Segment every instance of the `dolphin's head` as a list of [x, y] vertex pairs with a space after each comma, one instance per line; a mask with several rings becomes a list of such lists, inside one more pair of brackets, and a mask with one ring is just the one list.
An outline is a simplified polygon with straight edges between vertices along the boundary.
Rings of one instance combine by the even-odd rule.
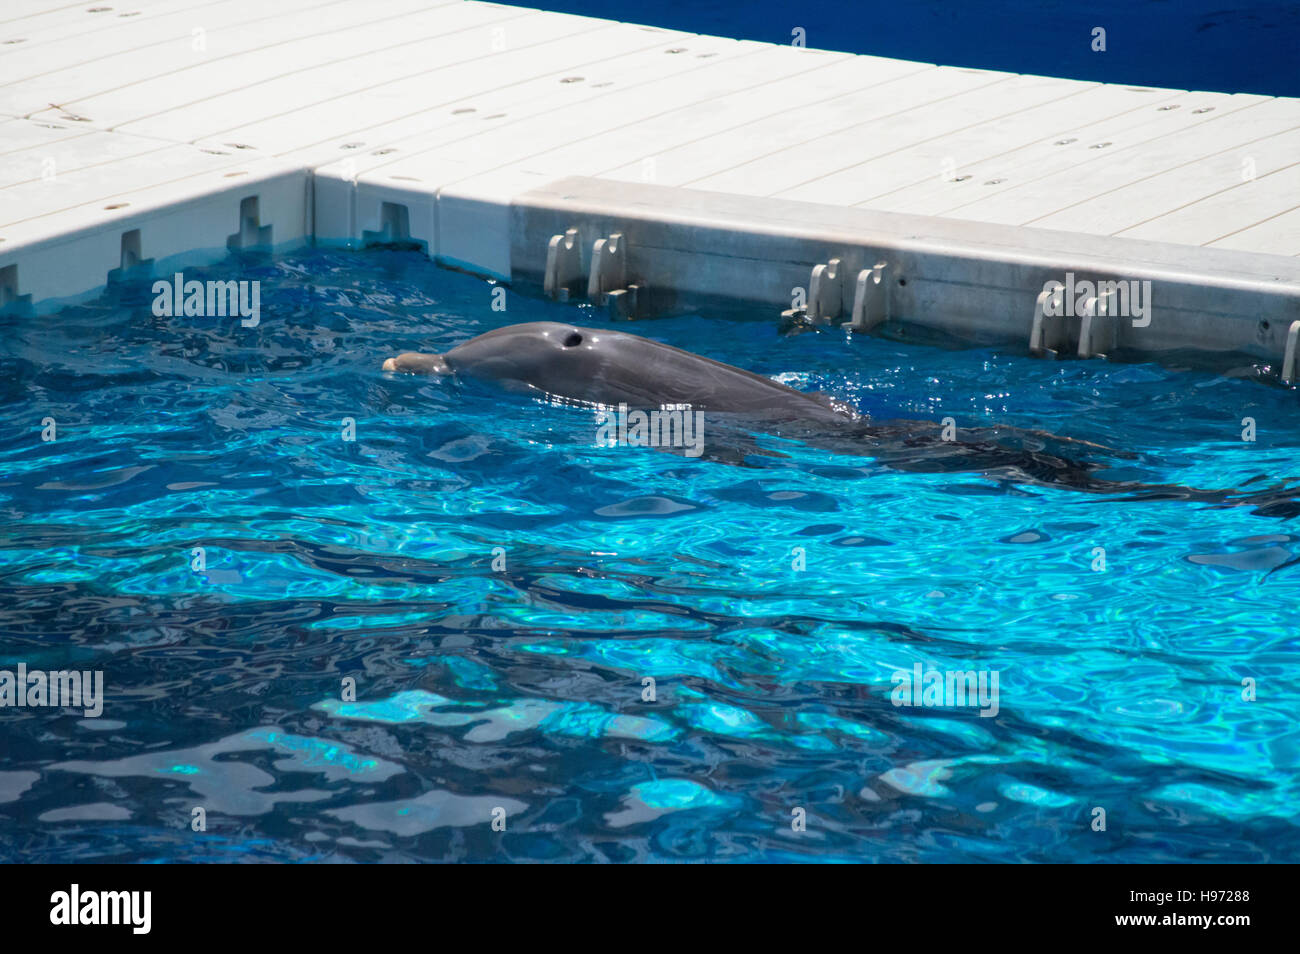
[[416, 373], [455, 374], [495, 381], [510, 387], [534, 388], [550, 394], [580, 399], [586, 398], [587, 384], [598, 376], [601, 362], [599, 346], [603, 339], [621, 337], [615, 332], [605, 332], [557, 322], [531, 322], [504, 327], [475, 337], [441, 354], [404, 353], [384, 361], [383, 370]]

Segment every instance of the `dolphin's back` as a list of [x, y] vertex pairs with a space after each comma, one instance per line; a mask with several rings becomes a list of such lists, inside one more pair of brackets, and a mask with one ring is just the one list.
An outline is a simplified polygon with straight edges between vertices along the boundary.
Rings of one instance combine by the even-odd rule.
[[[697, 410], [758, 415], [778, 419], [820, 420], [846, 422], [854, 419], [850, 413], [836, 409], [816, 396], [802, 392], [761, 375], [668, 345], [631, 335], [616, 333], [626, 341], [618, 342], [635, 358], [630, 373], [628, 365], [607, 366], [597, 389], [632, 405], [655, 406], [666, 403], [689, 404]], [[615, 399], [598, 403], [619, 403]]]

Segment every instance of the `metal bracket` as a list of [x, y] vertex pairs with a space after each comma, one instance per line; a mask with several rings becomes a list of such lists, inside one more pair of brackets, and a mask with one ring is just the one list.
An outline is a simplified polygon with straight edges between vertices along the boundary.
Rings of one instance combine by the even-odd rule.
[[1283, 384], [1290, 385], [1296, 383], [1297, 373], [1297, 346], [1300, 341], [1300, 320], [1292, 322], [1288, 330], [1283, 363], [1280, 377]]
[[[1114, 345], [1115, 324], [1109, 313], [1108, 300], [1090, 296], [1084, 302], [1077, 353], [1080, 358], [1088, 358], [1095, 357], [1106, 358], [1106, 354], [1100, 349], [1104, 347], [1108, 352]], [[1108, 331], [1111, 334], [1102, 340]]]
[[842, 275], [840, 271], [841, 260], [833, 258], [827, 263], [814, 266], [811, 273], [807, 307], [807, 317], [812, 323], [820, 325], [832, 322], [840, 316], [842, 309]]
[[605, 296], [605, 302], [611, 318], [624, 320], [643, 317], [651, 311], [649, 287], [643, 283], [634, 283], [609, 292]]
[[1063, 288], [1050, 291], [1045, 289], [1037, 296], [1029, 346], [1032, 355], [1056, 358], [1064, 342], [1064, 321], [1060, 315], [1050, 316], [1045, 314], [1045, 305], [1055, 297], [1059, 309], [1063, 300]]
[[587, 288], [587, 296], [593, 304], [607, 307], [611, 318], [621, 320], [643, 317], [651, 311], [651, 297], [649, 287], [643, 282], [629, 282], [627, 258], [628, 246], [623, 232], [613, 232], [606, 238], [596, 240], [593, 245]]
[[827, 263], [815, 265], [811, 271], [806, 306], [801, 309], [793, 308], [782, 312], [783, 321], [790, 324], [823, 325], [838, 323], [846, 317], [852, 330], [864, 332], [888, 320], [890, 316], [889, 284], [885, 279], [887, 263], [881, 260], [874, 267], [858, 271], [848, 315], [845, 315], [846, 289], [843, 261], [833, 257]]
[[627, 286], [625, 245], [622, 233], [615, 232], [607, 238], [597, 239], [593, 245], [587, 293], [590, 302], [598, 305], [605, 304], [608, 295]]
[[578, 230], [570, 228], [561, 235], [555, 235], [549, 240], [544, 280], [544, 293], [553, 300], [568, 301], [575, 286], [582, 279], [581, 260], [581, 251], [578, 241]]
[[874, 268], [861, 270], [857, 278], [851, 316], [850, 327], [855, 331], [865, 332], [889, 319], [889, 286], [885, 278], [886, 263], [881, 261]]

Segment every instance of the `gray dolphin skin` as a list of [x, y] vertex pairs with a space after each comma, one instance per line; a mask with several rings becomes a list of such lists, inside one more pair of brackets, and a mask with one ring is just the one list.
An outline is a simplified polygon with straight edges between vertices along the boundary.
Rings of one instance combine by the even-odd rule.
[[[1294, 491], [1281, 485], [1251, 494], [1127, 480], [1109, 480], [1093, 475], [1109, 464], [1075, 459], [1074, 454], [1101, 452], [1102, 457], [1131, 459], [1137, 455], [1042, 431], [1002, 427], [962, 428], [957, 439], [946, 439], [936, 422], [911, 420], [873, 421], [825, 396], [805, 393], [757, 374], [636, 335], [554, 322], [533, 322], [508, 326], [474, 337], [442, 354], [403, 353], [382, 362], [384, 371], [463, 376], [496, 382], [507, 389], [592, 405], [649, 409], [681, 404], [708, 413], [712, 425], [724, 420], [838, 453], [867, 456], [894, 470], [937, 473], [978, 472], [1006, 483], [1064, 487], [1087, 492], [1145, 499], [1180, 499], [1220, 505], [1256, 505], [1260, 514], [1288, 517], [1300, 514]], [[743, 453], [784, 456], [742, 441]]]
[[384, 361], [383, 370], [419, 373], [454, 374], [492, 380], [514, 390], [531, 390], [587, 404], [649, 409], [668, 404], [690, 404], [694, 410], [751, 415], [774, 421], [820, 421], [844, 424], [858, 419], [851, 411], [748, 371], [628, 333], [584, 328], [556, 322], [534, 322], [509, 326], [482, 334], [440, 355], [404, 353]]

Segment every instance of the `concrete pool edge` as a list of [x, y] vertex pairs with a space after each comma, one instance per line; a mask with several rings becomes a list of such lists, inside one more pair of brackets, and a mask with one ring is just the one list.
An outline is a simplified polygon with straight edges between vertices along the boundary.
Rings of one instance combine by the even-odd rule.
[[[770, 305], [772, 320], [792, 306], [796, 289], [831, 322], [853, 321], [858, 280], [872, 271], [872, 323], [901, 322], [963, 337], [989, 337], [1030, 346], [1037, 318], [1039, 353], [1103, 355], [1112, 350], [1151, 355], [1187, 349], [1258, 358], [1280, 369], [1286, 354], [1291, 326], [1300, 320], [1300, 263], [1291, 257], [1018, 227], [583, 177], [542, 180], [515, 172], [483, 175], [434, 190], [412, 183], [363, 176], [354, 181], [319, 171], [315, 176], [317, 239], [358, 246], [379, 240], [421, 242], [437, 263], [538, 290], [545, 288], [551, 246], [558, 235], [570, 246], [562, 282], [568, 300], [598, 299], [595, 304], [609, 304], [608, 290], [591, 281], [597, 244], [619, 236], [618, 283], [636, 286], [660, 303], [680, 295], [698, 299], [731, 299]], [[1042, 315], [1040, 295], [1052, 281], [1064, 284], [1109, 281], [1150, 282], [1151, 302], [1145, 319]], [[813, 271], [835, 260], [839, 265], [833, 277]]]
[[[547, 179], [515, 173], [483, 175], [441, 187], [362, 176], [357, 178], [257, 159], [237, 179], [212, 177], [106, 217], [97, 209], [66, 229], [0, 246], [0, 305], [32, 307], [40, 314], [99, 292], [116, 276], [147, 278], [183, 265], [211, 264], [229, 248], [288, 250], [308, 244], [359, 246], [394, 243], [421, 245], [436, 263], [528, 287], [545, 286], [549, 250], [556, 236], [569, 236], [565, 284], [577, 301], [591, 288], [602, 304], [618, 299], [622, 287], [635, 286], [661, 296], [728, 298], [770, 304], [774, 321], [801, 289], [810, 313], [829, 321], [854, 320], [854, 306], [870, 311], [863, 328], [890, 320], [964, 337], [990, 336], [1029, 347], [1032, 335], [1038, 352], [1092, 356], [1120, 350], [1153, 356], [1180, 348], [1249, 356], [1281, 367], [1293, 323], [1300, 322], [1300, 263], [1290, 257], [999, 225], [582, 177]], [[1043, 314], [1042, 291], [1050, 281], [1065, 284], [1106, 281], [1151, 282], [1147, 318]], [[597, 244], [618, 236], [617, 270], [591, 282]], [[598, 271], [609, 271], [611, 247]]]
[[39, 219], [28, 230], [10, 230], [0, 249], [0, 309], [29, 308], [42, 315], [95, 296], [116, 280], [168, 277], [173, 269], [214, 264], [236, 250], [289, 251], [310, 243], [312, 232], [311, 170], [296, 164], [257, 159], [232, 172], [214, 172], [139, 192], [126, 201], [71, 208], [59, 214], [59, 223], [50, 225]]
[[[1300, 264], [1291, 258], [885, 212], [572, 177], [519, 195], [511, 205], [511, 280], [544, 281], [548, 239], [575, 228], [584, 276], [589, 273], [596, 240], [622, 234], [627, 280], [670, 291], [765, 302], [789, 310], [796, 289], [802, 289], [811, 313], [819, 308], [828, 321], [851, 320], [856, 280], [872, 270], [871, 281], [888, 285], [876, 292], [876, 320], [900, 321], [966, 336], [983, 335], [1029, 343], [1040, 294], [1048, 282], [1151, 281], [1151, 312], [1141, 320], [1111, 318], [1093, 331], [1092, 354], [1115, 349], [1152, 353], [1183, 348], [1243, 353], [1281, 362], [1290, 324], [1300, 319]], [[1078, 353], [1080, 317], [1055, 329], [1061, 352]], [[815, 267], [838, 260], [837, 274], [813, 275]]]

